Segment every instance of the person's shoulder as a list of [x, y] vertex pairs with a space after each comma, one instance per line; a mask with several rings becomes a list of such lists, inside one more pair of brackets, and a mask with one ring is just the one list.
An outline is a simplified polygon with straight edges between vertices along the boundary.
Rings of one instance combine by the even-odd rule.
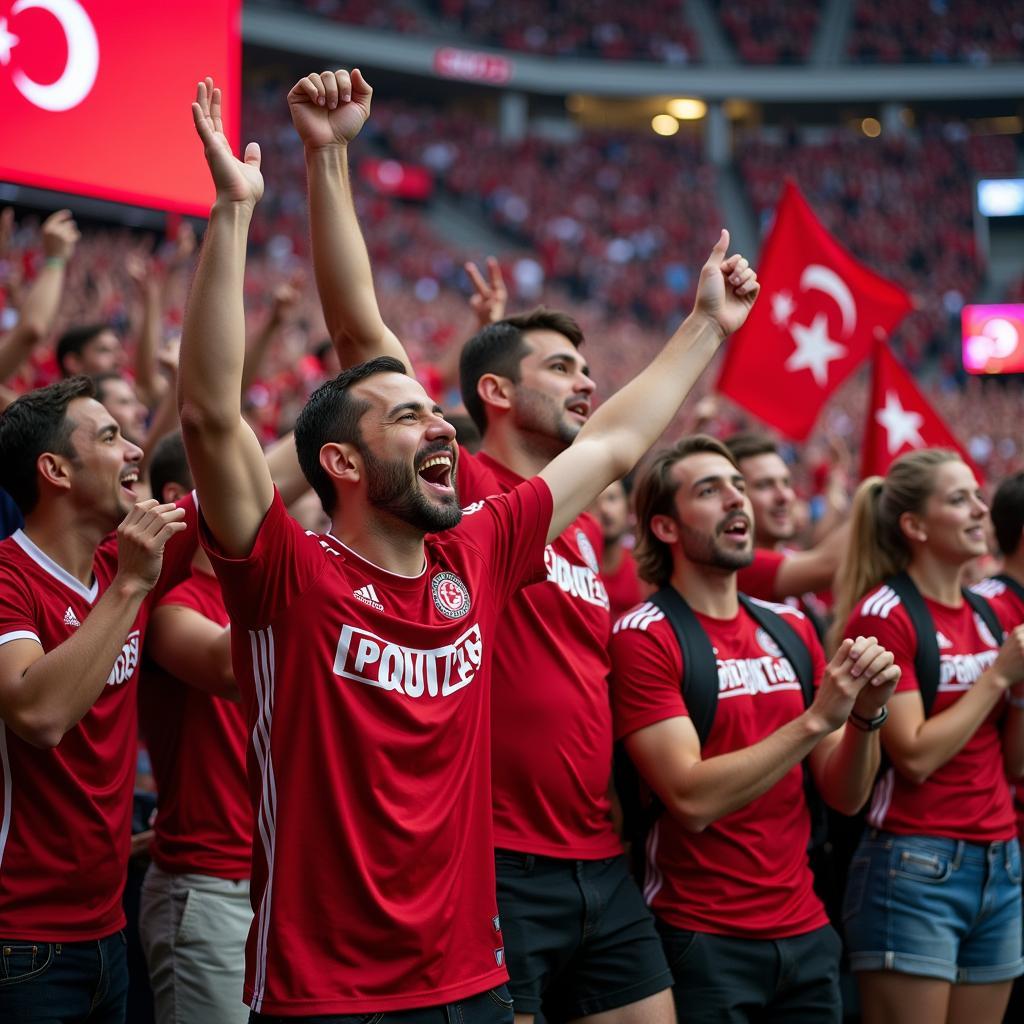
[[883, 582], [868, 592], [854, 607], [854, 616], [861, 618], [869, 618], [881, 620], [897, 620], [906, 615], [901, 597], [893, 587], [887, 583]]
[[644, 601], [624, 613], [615, 623], [613, 627], [613, 635], [629, 633], [645, 633], [658, 630], [656, 624], [665, 622], [666, 618], [665, 614], [657, 605], [650, 601]]

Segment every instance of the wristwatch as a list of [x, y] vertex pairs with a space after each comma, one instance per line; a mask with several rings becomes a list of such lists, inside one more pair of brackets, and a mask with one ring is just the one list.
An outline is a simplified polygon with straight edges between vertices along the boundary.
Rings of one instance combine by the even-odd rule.
[[887, 719], [889, 715], [888, 706], [883, 706], [879, 711], [874, 718], [868, 719], [852, 710], [847, 720], [855, 727], [860, 730], [866, 732], [872, 732], [878, 730], [884, 723]]

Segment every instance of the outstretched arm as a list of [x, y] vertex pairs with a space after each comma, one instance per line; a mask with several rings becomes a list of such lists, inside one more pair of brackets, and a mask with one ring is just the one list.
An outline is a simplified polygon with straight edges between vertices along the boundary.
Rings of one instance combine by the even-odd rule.
[[350, 73], [344, 70], [311, 74], [300, 80], [289, 93], [288, 101], [293, 123], [304, 144], [307, 170], [313, 259], [316, 281], [328, 330], [342, 366], [347, 367], [378, 356], [394, 356], [410, 367], [409, 359], [399, 340], [383, 322], [375, 295], [370, 262], [352, 200], [348, 162], [348, 145], [356, 136], [369, 116], [372, 90], [357, 68]]
[[743, 324], [760, 288], [756, 275], [746, 259], [737, 254], [726, 258], [730, 235], [724, 229], [701, 272], [695, 308], [649, 365], [596, 411], [572, 444], [540, 473], [554, 494], [554, 512], [548, 538], [553, 539], [612, 482], [628, 473], [668, 426], [678, 408], [724, 339]]
[[234, 156], [222, 129], [220, 92], [209, 79], [199, 85], [192, 113], [217, 190], [200, 259], [186, 309], [181, 346], [178, 396], [183, 436], [203, 515], [216, 540], [230, 556], [246, 556], [273, 498], [273, 484], [258, 440], [241, 415], [241, 384], [245, 352], [243, 287], [247, 234], [253, 210], [263, 191], [259, 146], [250, 142], [242, 162]]

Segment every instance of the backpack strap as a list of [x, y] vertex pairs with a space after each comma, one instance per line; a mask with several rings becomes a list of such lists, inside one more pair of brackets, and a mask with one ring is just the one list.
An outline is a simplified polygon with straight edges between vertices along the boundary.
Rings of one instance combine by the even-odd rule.
[[930, 715], [938, 689], [940, 674], [940, 657], [934, 621], [917, 586], [905, 571], [888, 578], [885, 582], [899, 598], [910, 619], [916, 637], [915, 672], [926, 718]]
[[996, 613], [989, 601], [982, 596], [967, 588], [963, 588], [962, 592], [965, 600], [970, 606], [974, 612], [986, 625], [998, 645], [1002, 645], [1004, 638], [1004, 631]]
[[797, 674], [803, 695], [805, 707], [809, 707], [814, 700], [815, 692], [815, 683], [812, 655], [804, 641], [783, 616], [761, 603], [740, 592], [738, 596], [741, 605], [755, 622], [768, 633], [776, 643]]
[[701, 745], [705, 744], [713, 724], [717, 708], [719, 690], [717, 660], [710, 640], [689, 605], [670, 584], [658, 590], [649, 600], [664, 613], [677, 638], [683, 665], [681, 688], [688, 714], [697, 732]]
[[993, 578], [1002, 583], [1022, 601], [1024, 601], [1024, 586], [1013, 577], [1005, 573], [1000, 573]]

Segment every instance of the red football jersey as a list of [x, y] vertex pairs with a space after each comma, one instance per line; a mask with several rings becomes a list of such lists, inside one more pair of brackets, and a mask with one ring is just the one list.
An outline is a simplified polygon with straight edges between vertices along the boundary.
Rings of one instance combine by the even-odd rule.
[[[689, 833], [670, 813], [663, 813], [648, 836], [645, 899], [659, 918], [680, 929], [759, 939], [781, 938], [806, 933], [828, 922], [822, 904], [813, 891], [813, 878], [806, 856], [811, 827], [800, 764], [764, 794], [696, 834]], [[753, 746], [805, 711], [799, 679], [773, 640], [742, 610], [730, 621], [696, 615], [716, 650], [719, 694], [714, 722], [701, 754], [705, 759]], [[616, 736], [620, 738], [665, 719], [689, 715], [681, 691], [682, 657], [672, 626], [656, 606], [648, 602], [629, 612], [615, 624], [612, 640], [612, 690]], [[769, 605], [797, 630], [812, 654], [816, 681], [820, 679], [826, 665], [813, 627], [803, 614], [785, 605]]]
[[[621, 853], [621, 844], [612, 827], [609, 797], [612, 740], [607, 678], [609, 667], [607, 647], [611, 624], [607, 592], [598, 572], [603, 540], [598, 524], [590, 514], [582, 514], [545, 551], [546, 579], [515, 594], [501, 619], [494, 658], [493, 729], [493, 803], [495, 846], [533, 854], [565, 858], [600, 859]], [[524, 479], [484, 454], [462, 454], [459, 461], [459, 495], [464, 503], [514, 489]]]
[[[902, 834], [923, 834], [980, 842], [1010, 839], [1017, 833], [1009, 786], [1005, 778], [999, 721], [1004, 709], [997, 706], [961, 750], [922, 784], [914, 784], [891, 767], [877, 783], [868, 812], [868, 822], [875, 827]], [[931, 714], [936, 716], [956, 702], [995, 660], [999, 649], [995, 639], [965, 601], [958, 609], [924, 598], [935, 624], [941, 664], [939, 685]], [[915, 668], [916, 638], [911, 621], [898, 596], [887, 584], [877, 587], [860, 602], [849, 621], [845, 635], [874, 635], [894, 656], [903, 673], [895, 693], [913, 692], [919, 689]]]
[[603, 572], [602, 576], [608, 595], [612, 620], [616, 619], [642, 601], [651, 588], [639, 579], [636, 563], [631, 551], [623, 548], [619, 566], [613, 573]]
[[[136, 693], [140, 653], [151, 608], [165, 591], [187, 576], [196, 541], [196, 514], [192, 497], [181, 503], [187, 510], [188, 529], [174, 535], [166, 545], [161, 580], [143, 603], [100, 696], [76, 726], [67, 732], [55, 749], [40, 749], [25, 742], [0, 720], [0, 759], [2, 763], [2, 825], [0, 829], [0, 934], [7, 938], [52, 942], [93, 940], [113, 933], [126, 924], [121, 901], [127, 870], [137, 746]], [[86, 588], [19, 531], [0, 543], [0, 644], [21, 638], [36, 639], [47, 653], [62, 643], [78, 629], [117, 572], [117, 535], [106, 538], [94, 557], [92, 586]]]
[[500, 496], [471, 505], [458, 528], [427, 538], [424, 570], [414, 578], [392, 574], [364, 560], [332, 536], [303, 531], [276, 496], [247, 559], [222, 558], [204, 532], [232, 622], [232, 654], [252, 739], [248, 761], [250, 792], [256, 811], [252, 884], [255, 918], [247, 942], [245, 999], [256, 1012], [278, 1014], [346, 1014], [410, 1009], [455, 1001], [498, 985], [507, 978], [495, 896], [490, 798], [490, 674], [499, 617], [514, 590], [542, 575], [545, 539], [552, 512], [551, 492], [539, 478]]
[[[144, 665], [139, 691], [139, 721], [150, 756], [158, 794], [158, 805], [150, 856], [163, 871], [177, 874], [194, 873], [229, 879], [250, 878], [253, 820], [246, 775], [247, 725], [241, 704], [209, 694], [173, 677], [147, 660]], [[191, 577], [166, 595], [159, 604], [187, 607], [223, 627], [229, 623], [217, 577], [195, 568]]]
[[738, 589], [745, 594], [767, 601], [775, 601], [775, 582], [779, 569], [785, 558], [784, 553], [775, 550], [763, 548], [754, 548], [754, 561], [748, 566], [738, 571], [737, 580]]

